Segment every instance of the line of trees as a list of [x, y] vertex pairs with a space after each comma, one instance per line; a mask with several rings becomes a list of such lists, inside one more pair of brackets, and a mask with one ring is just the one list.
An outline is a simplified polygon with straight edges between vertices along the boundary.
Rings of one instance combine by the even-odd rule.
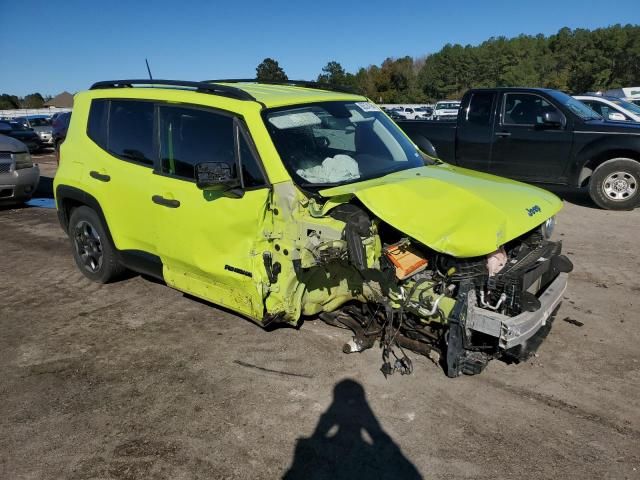
[[44, 97], [39, 93], [37, 92], [21, 97], [4, 93], [0, 95], [0, 110], [8, 109], [33, 108], [42, 108], [45, 102], [51, 99], [51, 97]]
[[[459, 98], [468, 89], [474, 87], [523, 86], [547, 87], [574, 93], [640, 85], [640, 25], [617, 25], [593, 30], [564, 28], [552, 35], [521, 35], [515, 38], [493, 37], [477, 46], [453, 44], [447, 44], [438, 52], [418, 58], [408, 57], [388, 58], [380, 64], [361, 68], [355, 73], [349, 73], [336, 61], [329, 62], [317, 77], [317, 82], [333, 86], [347, 86], [381, 103], [408, 103]], [[265, 59], [269, 68], [258, 67], [258, 79], [282, 80], [287, 78], [283, 70], [274, 59]], [[278, 78], [261, 78], [260, 72], [276, 72]]]

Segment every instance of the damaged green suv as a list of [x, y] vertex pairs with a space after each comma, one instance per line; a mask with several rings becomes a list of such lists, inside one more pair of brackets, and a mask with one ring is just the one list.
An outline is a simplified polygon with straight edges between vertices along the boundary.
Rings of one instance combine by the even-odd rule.
[[126, 268], [158, 277], [172, 287], [229, 308], [265, 326], [285, 323], [297, 326], [303, 317], [318, 317], [329, 324], [353, 330], [354, 336], [343, 348], [345, 354], [381, 346], [384, 374], [412, 371], [407, 349], [420, 354], [440, 353], [447, 376], [479, 373], [493, 357], [526, 358], [544, 338], [566, 286], [572, 263], [561, 254], [561, 244], [550, 240], [561, 201], [546, 191], [509, 180], [448, 165], [421, 152], [379, 108], [362, 96], [319, 90], [311, 85], [275, 84], [231, 80], [201, 82], [126, 80], [98, 83], [77, 97], [54, 186], [60, 222], [71, 239], [73, 255], [80, 270], [94, 281], [109, 282]]

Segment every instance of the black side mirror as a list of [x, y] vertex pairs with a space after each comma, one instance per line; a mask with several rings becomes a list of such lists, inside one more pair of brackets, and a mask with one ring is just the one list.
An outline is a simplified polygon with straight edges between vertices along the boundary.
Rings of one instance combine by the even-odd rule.
[[558, 112], [553, 111], [551, 112], [545, 112], [543, 115], [543, 126], [547, 128], [560, 128], [563, 124], [563, 120], [561, 116]]
[[418, 135], [411, 136], [411, 138], [417, 147], [423, 152], [432, 157], [438, 158], [438, 155], [436, 149], [430, 141], [421, 135], [417, 134]]
[[238, 194], [238, 191], [241, 191], [241, 181], [233, 171], [233, 167], [227, 163], [223, 162], [207, 162], [198, 164], [195, 166], [196, 187], [202, 190], [224, 192], [233, 190], [233, 196], [243, 196]]

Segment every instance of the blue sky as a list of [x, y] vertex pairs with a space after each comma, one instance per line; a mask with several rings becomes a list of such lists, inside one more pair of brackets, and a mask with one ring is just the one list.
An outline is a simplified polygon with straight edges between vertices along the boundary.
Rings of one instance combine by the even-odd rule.
[[477, 44], [492, 36], [545, 33], [550, 35], [563, 27], [592, 29], [618, 23], [640, 24], [639, 0], [607, 2], [582, 0], [552, 1], [388, 1], [371, 0], [362, 2], [334, 1], [274, 0], [225, 2], [184, 0], [128, 1], [112, 0], [105, 2], [70, 0], [49, 1], [33, 0], [26, 1], [0, 0], [0, 45], [4, 46], [0, 56], [0, 93], [23, 95], [36, 91], [47, 94], [86, 89], [95, 80], [146, 77], [145, 57], [149, 59], [154, 77], [193, 80], [236, 77], [255, 77], [255, 66], [267, 56], [277, 59], [291, 79], [314, 79], [329, 60], [339, 61], [349, 72], [370, 64], [378, 64], [388, 56], [419, 56], [437, 51], [446, 43]]

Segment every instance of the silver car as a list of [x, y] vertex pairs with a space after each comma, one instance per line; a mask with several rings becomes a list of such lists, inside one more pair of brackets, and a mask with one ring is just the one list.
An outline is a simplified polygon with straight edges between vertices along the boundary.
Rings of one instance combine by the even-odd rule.
[[54, 147], [53, 134], [53, 129], [51, 120], [45, 116], [24, 116], [15, 118], [13, 121], [19, 123], [25, 127], [33, 129], [40, 138], [43, 147]]
[[38, 185], [40, 176], [39, 166], [33, 164], [30, 154], [25, 144], [13, 138], [4, 135], [0, 135], [0, 203], [11, 202], [19, 202], [28, 201], [34, 193]]

